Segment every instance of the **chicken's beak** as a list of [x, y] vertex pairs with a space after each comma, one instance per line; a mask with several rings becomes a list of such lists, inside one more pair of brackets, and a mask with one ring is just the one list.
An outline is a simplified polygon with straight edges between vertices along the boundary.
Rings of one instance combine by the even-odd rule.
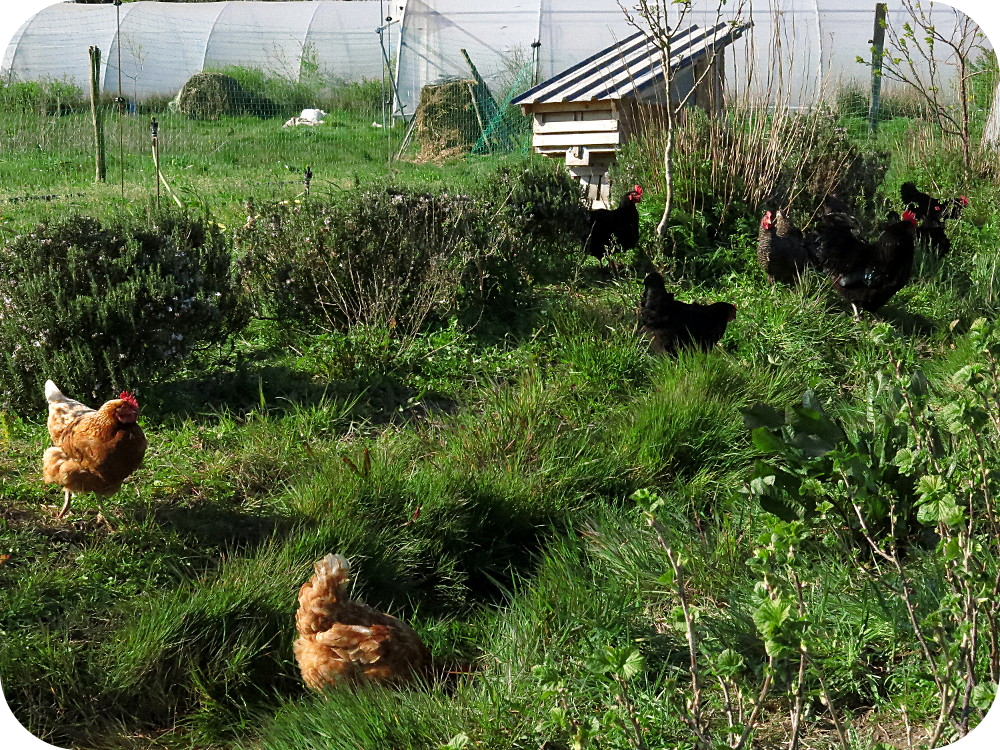
[[136, 422], [137, 418], [138, 410], [130, 405], [125, 404], [118, 407], [116, 414], [117, 420], [122, 423], [129, 424]]

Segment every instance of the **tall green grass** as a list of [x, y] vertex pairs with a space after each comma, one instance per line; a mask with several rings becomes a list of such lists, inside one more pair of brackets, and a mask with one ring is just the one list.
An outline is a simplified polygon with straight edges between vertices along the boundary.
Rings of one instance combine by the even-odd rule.
[[[663, 544], [680, 553], [707, 670], [727, 648], [744, 660], [731, 679], [755, 695], [768, 658], [756, 618], [764, 577], [747, 566], [770, 542], [776, 523], [746, 491], [760, 457], [740, 414], [759, 401], [784, 407], [808, 389], [854, 433], [866, 423], [865, 400], [892, 368], [871, 317], [858, 321], [817, 275], [795, 290], [769, 284], [752, 260], [758, 210], [731, 188], [691, 178], [685, 190], [716, 190], [687, 206], [690, 234], [678, 232], [666, 276], [679, 299], [736, 303], [738, 316], [714, 351], [655, 357], [636, 327], [643, 261], [608, 274], [580, 256], [574, 233], [542, 235], [579, 214], [579, 205], [554, 201], [540, 228], [531, 211], [542, 203], [525, 171], [548, 169], [518, 157], [490, 158], [441, 167], [402, 165], [384, 184], [496, 201], [495, 232], [514, 238], [522, 275], [515, 320], [504, 303], [466, 321], [456, 316], [417, 330], [404, 348], [385, 331], [359, 326], [319, 332], [281, 320], [256, 320], [226, 352], [199, 352], [173, 380], [148, 384], [142, 421], [151, 442], [145, 465], [119, 494], [101, 504], [80, 497], [68, 522], [58, 524], [41, 504], [57, 502], [58, 491], [40, 484], [38, 463], [48, 440], [40, 411], [0, 414], [0, 555], [0, 675], [14, 713], [33, 731], [58, 744], [88, 747], [378, 748], [636, 746], [630, 703], [648, 747], [691, 746], [691, 733], [681, 719], [690, 693], [686, 637]], [[853, 748], [905, 742], [906, 721], [920, 738], [938, 712], [892, 570], [840, 545], [842, 534], [810, 531], [798, 555], [816, 667], [838, 716], [851, 723]], [[940, 383], [979, 355], [967, 332], [974, 321], [997, 311], [996, 187], [958, 172], [954, 154], [917, 124], [895, 118], [873, 143], [842, 120], [856, 149], [892, 149], [891, 167], [876, 196], [890, 204], [904, 179], [966, 193], [974, 202], [950, 228], [956, 245], [945, 261], [920, 257], [913, 282], [878, 314], [899, 337], [899, 352]], [[295, 199], [299, 184], [260, 185], [295, 179], [309, 156], [320, 193], [368, 189], [384, 177], [380, 153], [358, 119], [324, 130], [282, 132], [267, 120], [189, 124], [162, 115], [167, 179], [186, 197], [209, 204], [231, 237], [249, 218], [241, 200]], [[297, 591], [316, 559], [335, 550], [350, 557], [354, 570], [353, 595], [411, 622], [433, 652], [435, 676], [407, 690], [366, 689], [308, 696], [291, 657]], [[116, 185], [90, 188], [86, 144], [51, 152], [42, 120], [22, 135], [24, 156], [0, 167], [6, 190], [32, 191], [34, 171], [69, 163], [50, 184], [85, 194], [73, 201], [8, 204], [2, 236], [74, 207], [111, 212]], [[793, 678], [787, 670], [777, 675], [755, 740], [761, 747], [786, 746]], [[934, 556], [922, 550], [907, 561], [924, 612], [938, 606], [943, 585]], [[811, 747], [838, 747], [839, 743], [814, 681], [803, 728]], [[662, 543], [632, 500], [643, 489], [661, 498]], [[725, 722], [724, 695], [712, 672], [703, 696], [714, 722]], [[131, 122], [135, 170], [145, 163], [145, 124]], [[635, 652], [641, 667], [624, 677], [608, 661]], [[716, 225], [705, 210], [725, 194], [727, 220]], [[538, 241], [555, 243], [554, 260], [534, 249]], [[260, 136], [259, 150], [248, 154], [243, 135]], [[647, 249], [652, 213], [643, 216]]]

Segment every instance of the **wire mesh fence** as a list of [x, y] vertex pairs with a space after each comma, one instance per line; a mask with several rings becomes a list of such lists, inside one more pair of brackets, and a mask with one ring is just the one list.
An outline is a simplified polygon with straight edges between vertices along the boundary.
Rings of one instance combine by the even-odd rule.
[[[95, 117], [102, 122], [107, 184], [120, 186], [123, 197], [156, 190], [180, 202], [218, 190], [218, 179], [223, 178], [228, 192], [277, 199], [290, 197], [305, 189], [306, 169], [312, 172], [309, 188], [319, 191], [351, 188], [360, 179], [389, 174], [400, 161], [437, 162], [460, 155], [526, 151], [530, 146], [530, 123], [509, 100], [530, 84], [530, 67], [522, 67], [493, 91], [482, 79], [455, 79], [427, 87], [426, 102], [408, 119], [392, 116], [391, 79], [347, 82], [315, 72], [294, 80], [249, 68], [232, 66], [193, 75], [173, 97], [135, 97], [104, 93], [92, 109], [89, 93], [71, 81], [9, 81], [0, 85], [0, 201], [15, 203], [70, 195], [95, 179]], [[155, 119], [157, 132], [155, 140], [150, 127]], [[154, 145], [161, 175], [154, 164]]]

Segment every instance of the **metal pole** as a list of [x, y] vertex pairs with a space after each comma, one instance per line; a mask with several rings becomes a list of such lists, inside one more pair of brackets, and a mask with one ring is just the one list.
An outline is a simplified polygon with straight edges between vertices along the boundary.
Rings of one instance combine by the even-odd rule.
[[872, 44], [872, 77], [871, 100], [869, 118], [870, 129], [873, 134], [877, 131], [879, 111], [882, 74], [882, 63], [884, 52], [884, 40], [887, 10], [887, 3], [877, 3], [875, 9], [875, 17]]
[[154, 181], [156, 185], [156, 204], [158, 210], [160, 206], [160, 173], [159, 164], [158, 141], [158, 123], [155, 117], [151, 117], [151, 127], [152, 147], [154, 166]]
[[125, 194], [124, 189], [124, 148], [123, 125], [123, 118], [125, 106], [122, 89], [121, 52], [120, 35], [120, 8], [122, 0], [114, 0], [114, 4], [116, 8], [116, 34], [115, 41], [117, 49], [117, 63], [118, 73], [117, 77], [118, 93], [118, 119], [120, 179], [121, 195], [123, 199]]
[[533, 70], [532, 71], [532, 86], [539, 84], [540, 68], [540, 52], [543, 21], [543, 6], [544, 0], [539, 0], [536, 31], [536, 38], [531, 45]]
[[[381, 106], [382, 116], [381, 123], [384, 128], [387, 124], [387, 104], [386, 99], [387, 95], [386, 76], [386, 69], [384, 65], [382, 66], [381, 87]], [[380, 18], [386, 18], [384, 0], [380, 0]], [[380, 38], [380, 44], [382, 41], [383, 26], [380, 24], [378, 31]]]
[[[405, 119], [405, 113], [394, 78], [390, 73], [389, 80], [392, 86], [394, 96], [400, 111], [401, 116]], [[380, 43], [383, 57], [383, 61], [386, 67], [391, 71], [390, 59], [384, 41]], [[379, 28], [380, 39], [382, 39], [382, 31], [389, 28], [392, 22], [391, 18], [384, 26]]]

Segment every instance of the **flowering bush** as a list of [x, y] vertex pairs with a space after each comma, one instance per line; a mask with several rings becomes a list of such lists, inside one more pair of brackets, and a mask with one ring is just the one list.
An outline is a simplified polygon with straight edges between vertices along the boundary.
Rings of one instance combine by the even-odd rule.
[[138, 219], [122, 218], [105, 226], [92, 217], [73, 215], [17, 237], [0, 251], [0, 347], [6, 353], [0, 369], [0, 390], [7, 406], [22, 409], [26, 399], [35, 404], [41, 401], [44, 380], [51, 378], [70, 395], [101, 401], [124, 386], [133, 390], [174, 371], [196, 347], [219, 343], [245, 324], [246, 316], [230, 266], [230, 251], [221, 227], [205, 218], [193, 218], [177, 213], [160, 213]]

